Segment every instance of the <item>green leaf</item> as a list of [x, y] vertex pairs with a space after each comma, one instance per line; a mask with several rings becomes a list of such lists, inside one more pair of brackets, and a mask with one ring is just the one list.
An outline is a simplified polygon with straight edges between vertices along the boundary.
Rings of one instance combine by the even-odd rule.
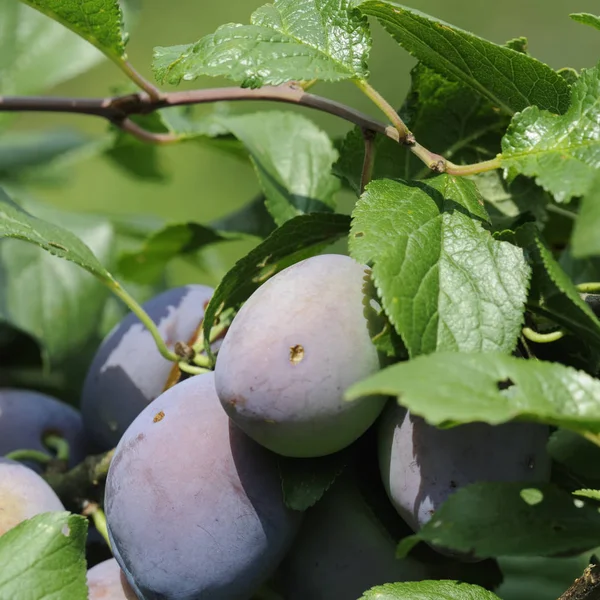
[[85, 547], [87, 531], [87, 518], [65, 512], [52, 512], [39, 515], [23, 522], [0, 537], [0, 597], [8, 599], [51, 599], [87, 600]]
[[211, 225], [214, 229], [225, 232], [234, 232], [264, 238], [271, 234], [275, 228], [275, 223], [265, 207], [265, 197], [261, 194], [248, 203], [244, 204], [241, 208], [218, 219], [212, 222]]
[[54, 131], [12, 132], [3, 133], [0, 139], [0, 180], [5, 181], [20, 181], [29, 176], [32, 171], [77, 150], [84, 148], [89, 143], [89, 139], [77, 131], [68, 129], [59, 129]]
[[126, 59], [125, 49], [126, 35], [123, 30], [123, 16], [118, 0], [88, 0], [84, 3], [80, 0], [20, 0], [23, 2], [45, 14], [77, 34], [97, 48], [113, 60], [121, 61]]
[[110, 282], [113, 278], [94, 255], [90, 248], [71, 232], [59, 226], [35, 217], [27, 212], [14, 202], [0, 188], [0, 239], [5, 237], [18, 239], [32, 243], [42, 248], [51, 254], [75, 263], [103, 281]]
[[[148, 132], [173, 135], [180, 142], [194, 140], [213, 144], [219, 149], [239, 154], [238, 143], [218, 119], [229, 114], [226, 105], [216, 103], [208, 112], [195, 106], [178, 106], [170, 107], [145, 115], [136, 115], [129, 118]], [[112, 141], [104, 150], [104, 154], [116, 166], [132, 176], [157, 182], [167, 180], [168, 176], [160, 161], [159, 147], [143, 142], [118, 128], [112, 127]], [[134, 88], [128, 87], [121, 93], [136, 92]]]
[[526, 218], [533, 218], [542, 226], [548, 221], [547, 207], [550, 202], [550, 196], [532, 180], [525, 177], [519, 176], [510, 182], [506, 181], [499, 170], [478, 174], [474, 180], [480, 193], [483, 197], [494, 231], [501, 231], [514, 228]]
[[472, 552], [477, 556], [484, 557], [510, 555], [515, 556], [549, 556], [564, 552], [581, 551], [593, 548], [597, 545], [600, 532], [600, 514], [596, 507], [550, 484], [536, 485], [529, 483], [478, 483], [457, 490], [436, 512], [428, 523], [416, 534], [402, 541], [398, 550], [400, 555], [420, 540], [442, 547], [464, 552]]
[[425, 356], [391, 366], [352, 386], [345, 395], [349, 399], [376, 394], [395, 396], [401, 404], [433, 425], [457, 424], [475, 422], [483, 422], [495, 425], [517, 418], [545, 423], [579, 431], [600, 432], [600, 381], [581, 371], [556, 363], [526, 360], [498, 353], [476, 354], [442, 352]]
[[560, 256], [559, 264], [575, 285], [582, 283], [596, 281], [600, 280], [600, 257], [596, 257], [580, 259], [574, 257], [571, 247], [567, 247]]
[[366, 61], [371, 42], [368, 23], [351, 5], [350, 0], [341, 0], [333, 3], [328, 0], [277, 0], [256, 10], [251, 17], [251, 25], [226, 24], [194, 44], [166, 48], [160, 47], [155, 48], [153, 67], [157, 80], [176, 84], [183, 80], [190, 81], [202, 75], [227, 77], [247, 87], [259, 87], [263, 85], [277, 85], [294, 80], [305, 81], [315, 79], [333, 81], [356, 78], [365, 79], [368, 75]]
[[550, 437], [547, 448], [553, 460], [568, 468], [568, 470], [575, 474], [592, 480], [596, 480], [600, 481], [600, 448], [595, 444], [577, 433], [567, 430], [559, 429], [553, 433]]
[[586, 554], [568, 558], [518, 557], [501, 557], [498, 561], [504, 577], [502, 584], [496, 591], [503, 600], [546, 600], [559, 598], [568, 587], [572, 585], [573, 581], [580, 576], [589, 563], [589, 555]]
[[411, 356], [443, 350], [464, 351], [496, 351], [513, 352], [521, 329], [530, 270], [520, 249], [506, 242], [498, 243], [481, 225], [488, 219], [473, 182], [441, 174], [424, 182], [409, 183], [380, 180], [371, 183], [355, 207], [349, 245], [351, 256], [359, 262], [373, 264], [372, 276], [382, 299], [383, 308], [404, 342]]
[[575, 21], [583, 24], [588, 25], [600, 30], [600, 17], [589, 13], [574, 13], [569, 15], [571, 19]]
[[335, 195], [340, 186], [338, 179], [331, 174], [331, 167], [337, 156], [329, 137], [311, 121], [303, 116], [288, 112], [269, 111], [225, 118], [220, 119], [227, 129], [241, 141], [249, 152], [262, 189], [265, 195], [267, 208], [278, 225], [300, 214], [315, 212], [331, 212], [336, 206]]
[[584, 70], [572, 89], [571, 107], [560, 117], [533, 106], [516, 115], [502, 141], [501, 163], [508, 171], [509, 178], [519, 173], [536, 179], [537, 184], [553, 194], [558, 202], [566, 202], [575, 196], [581, 196], [589, 190], [600, 166], [600, 66]]
[[554, 70], [526, 54], [504, 46], [500, 46], [420, 12], [389, 1], [369, 0], [360, 4], [358, 8], [365, 14], [376, 17], [395, 40], [418, 59], [450, 80], [462, 82], [490, 101], [495, 106], [507, 114], [512, 114], [532, 105], [558, 113], [564, 112], [569, 104], [569, 85]]
[[304, 511], [316, 504], [345, 469], [348, 456], [346, 452], [339, 452], [332, 455], [318, 458], [298, 459], [283, 457], [279, 457], [279, 467], [285, 504], [293, 510]]
[[528, 306], [535, 312], [552, 320], [595, 346], [600, 346], [600, 322], [590, 307], [583, 299], [572, 281], [554, 258], [551, 252], [542, 241], [535, 225], [530, 223], [521, 227], [513, 234], [505, 235], [510, 239], [514, 239], [517, 244], [526, 250], [532, 270], [531, 285], [528, 298]]
[[170, 224], [151, 235], [140, 250], [123, 254], [118, 262], [118, 270], [129, 280], [137, 283], [146, 284], [155, 283], [162, 275], [167, 264], [175, 257], [193, 254], [206, 246], [232, 239], [239, 239], [240, 235], [221, 233], [201, 224], [193, 222]]
[[401, 583], [391, 583], [375, 587], [365, 592], [359, 600], [501, 600], [495, 594], [481, 587], [458, 581], [440, 580], [438, 581], [425, 581]]
[[15, 0], [0, 0], [0, 93], [5, 95], [32, 94], [53, 86], [85, 71], [103, 59], [102, 54], [95, 48], [61, 25], [35, 10]]
[[[436, 151], [456, 163], [473, 162], [490, 159], [500, 152], [500, 139], [508, 124], [508, 117], [495, 111], [489, 102], [467, 86], [447, 79], [420, 63], [411, 72], [411, 89], [399, 113], [421, 144]], [[386, 136], [378, 135], [375, 140], [375, 164], [372, 178], [408, 179], [423, 178], [430, 175], [431, 171], [423, 162], [406, 149]], [[364, 150], [363, 136], [359, 128], [354, 128], [345, 138], [340, 149], [340, 158], [335, 166], [335, 173], [349, 181], [355, 191], [359, 192]]]
[[572, 492], [574, 496], [582, 497], [587, 498], [593, 500], [600, 501], [600, 490], [588, 489], [580, 489]]
[[576, 221], [572, 239], [572, 250], [575, 257], [580, 258], [600, 255], [600, 237], [598, 233], [600, 230], [600, 173], [596, 175], [591, 184], [583, 199], [579, 215]]
[[[0, 244], [0, 319], [27, 333], [37, 341], [42, 349], [45, 363], [54, 365], [79, 353], [89, 340], [96, 336], [98, 324], [109, 291], [102, 283], [77, 266], [53, 256], [42, 248], [27, 244], [15, 239], [1, 239]], [[114, 236], [113, 229], [108, 221], [81, 214], [75, 214], [35, 204], [36, 213], [47, 219], [59, 222], [70, 231], [62, 230], [62, 237], [57, 237], [50, 223], [36, 219], [33, 224], [39, 233], [48, 235], [49, 244], [58, 242], [64, 248], [77, 252], [73, 239], [78, 245], [89, 244], [83, 248], [88, 252], [93, 252], [105, 262], [109, 262], [113, 254]], [[0, 238], [6, 225], [3, 214], [0, 218]], [[89, 260], [84, 255], [80, 260]]]
[[346, 215], [325, 213], [315, 213], [308, 215], [300, 215], [284, 223], [259, 245], [238, 261], [230, 271], [225, 275], [216, 289], [205, 312], [204, 325], [205, 347], [209, 350], [209, 336], [216, 317], [226, 309], [237, 306], [244, 301], [266, 280], [288, 266], [316, 254], [333, 242], [349, 233], [350, 219]]

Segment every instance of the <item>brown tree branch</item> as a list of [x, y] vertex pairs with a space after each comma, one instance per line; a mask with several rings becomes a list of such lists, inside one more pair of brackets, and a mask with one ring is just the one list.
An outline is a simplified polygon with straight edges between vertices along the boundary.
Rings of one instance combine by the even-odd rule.
[[263, 100], [279, 102], [304, 106], [342, 118], [362, 128], [383, 134], [398, 142], [400, 136], [396, 129], [341, 103], [306, 92], [297, 84], [288, 84], [280, 86], [267, 86], [256, 89], [239, 88], [231, 87], [164, 93], [158, 98], [154, 99], [144, 92], [123, 96], [104, 98], [70, 98], [54, 97], [0, 96], [0, 112], [55, 112], [94, 115], [107, 119], [119, 127], [147, 142], [163, 144], [178, 140], [172, 136], [147, 131], [127, 120], [129, 116], [148, 114], [165, 107], [211, 103], [221, 101], [234, 101]]
[[600, 566], [595, 564], [590, 564], [585, 570], [582, 576], [575, 580], [574, 584], [557, 600], [600, 600]]
[[[339, 102], [309, 93], [299, 84], [293, 82], [279, 86], [266, 86], [254, 89], [231, 87], [172, 92], [161, 92], [151, 87], [152, 94], [144, 91], [129, 95], [103, 98], [72, 98], [56, 97], [0, 96], [0, 112], [50, 112], [84, 114], [101, 117], [144, 142], [164, 145], [182, 140], [177, 134], [151, 132], [133, 122], [131, 116], [148, 114], [167, 107], [202, 104], [223, 101], [273, 101], [307, 107], [339, 117], [361, 128], [363, 132], [379, 133], [405, 146], [435, 172], [459, 175], [469, 175], [501, 168], [499, 158], [471, 165], [456, 165], [418, 144], [401, 120], [397, 120], [396, 126], [388, 125]], [[370, 149], [366, 147], [368, 159]]]

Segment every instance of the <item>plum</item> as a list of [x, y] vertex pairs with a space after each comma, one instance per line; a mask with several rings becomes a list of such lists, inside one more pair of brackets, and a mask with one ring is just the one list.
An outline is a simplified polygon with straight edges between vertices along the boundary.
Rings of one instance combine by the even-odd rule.
[[477, 482], [543, 482], [549, 480], [551, 461], [546, 449], [549, 433], [548, 427], [540, 424], [512, 422], [494, 426], [483, 423], [471, 423], [444, 430], [429, 425], [421, 418], [413, 415], [392, 401], [381, 417], [378, 433], [380, 471], [389, 497], [398, 512], [415, 531], [428, 522], [435, 511], [456, 489]]
[[361, 597], [364, 591], [376, 585], [393, 582], [414, 581], [431, 578], [433, 573], [430, 567], [411, 558], [400, 560], [395, 558], [396, 544], [366, 503], [351, 476], [342, 476], [332, 487], [318, 504], [307, 512], [298, 536], [291, 549], [278, 570], [275, 584], [278, 590], [286, 600], [347, 600]]
[[230, 421], [220, 405], [214, 387], [214, 373], [193, 376], [169, 389], [141, 412], [119, 442], [106, 481], [105, 506], [109, 534], [116, 559], [142, 600], [247, 600], [272, 573], [283, 558], [299, 528], [302, 513], [287, 509], [284, 503], [276, 456], [254, 442]]
[[64, 511], [65, 509], [59, 498], [48, 484], [38, 474], [28, 467], [12, 460], [0, 457], [0, 536], [23, 521], [41, 513], [56, 511]]
[[[108, 335], [99, 348], [88, 371], [82, 392], [81, 407], [85, 428], [96, 450], [103, 451], [114, 447], [132, 421], [146, 406], [163, 392], [173, 364], [160, 355], [150, 333], [134, 314], [130, 312]], [[192, 339], [203, 317], [205, 308], [214, 290], [204, 285], [189, 285], [168, 290], [145, 303], [143, 307], [158, 327], [159, 332], [171, 349], [177, 341], [187, 342]]]
[[385, 398], [367, 397], [354, 402], [344, 401], [343, 394], [350, 385], [380, 369], [379, 355], [371, 340], [365, 310], [363, 288], [366, 267], [343, 255], [323, 255], [307, 259], [285, 269], [263, 284], [247, 301], [233, 320], [218, 354], [215, 375], [217, 393], [225, 410], [236, 424], [261, 445], [279, 454], [292, 457], [317, 457], [333, 453], [349, 445], [365, 432], [383, 409]]
[[137, 600], [136, 595], [126, 579], [116, 560], [113, 558], [102, 562], [89, 569], [87, 573], [87, 583], [89, 591], [88, 600]]
[[[44, 435], [55, 434], [65, 439], [69, 445], [69, 466], [74, 466], [83, 460], [86, 454], [85, 439], [81, 415], [76, 409], [50, 396], [30, 390], [0, 388], [0, 455], [5, 455], [15, 450], [32, 449], [52, 455], [44, 443]], [[38, 465], [27, 463], [36, 471], [40, 470]]]

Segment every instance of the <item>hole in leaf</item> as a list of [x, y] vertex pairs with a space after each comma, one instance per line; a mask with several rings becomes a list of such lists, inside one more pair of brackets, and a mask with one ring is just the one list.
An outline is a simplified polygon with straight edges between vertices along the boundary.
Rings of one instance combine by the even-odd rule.
[[528, 504], [532, 506], [536, 505], [543, 501], [544, 496], [540, 489], [530, 488], [522, 489], [520, 493], [522, 499]]
[[500, 392], [501, 391], [505, 390], [515, 385], [513, 381], [509, 378], [506, 378], [506, 379], [498, 381], [497, 384], [497, 388]]
[[66, 524], [61, 528], [61, 534], [66, 537], [70, 537], [70, 533], [71, 533], [70, 527]]

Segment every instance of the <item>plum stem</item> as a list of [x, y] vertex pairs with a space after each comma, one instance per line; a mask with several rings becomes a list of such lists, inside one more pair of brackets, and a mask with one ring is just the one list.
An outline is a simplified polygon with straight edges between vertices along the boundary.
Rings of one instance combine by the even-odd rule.
[[209, 368], [211, 366], [211, 362], [208, 356], [202, 354], [196, 353], [193, 358], [192, 361], [195, 365], [201, 367], [205, 368]]
[[20, 449], [7, 453], [5, 456], [5, 458], [16, 461], [31, 461], [39, 463], [45, 465], [51, 462], [52, 458], [45, 453], [37, 450], [29, 449]]
[[178, 364], [180, 371], [193, 375], [203, 374], [211, 372], [210, 369], [204, 368], [197, 366], [191, 365], [183, 361]]
[[92, 521], [97, 530], [108, 546], [108, 547], [112, 549], [108, 534], [106, 517], [105, 513], [96, 502], [87, 502], [82, 511], [82, 515], [89, 517]]
[[530, 341], [537, 343], [551, 343], [559, 340], [565, 335], [565, 331], [561, 329], [553, 332], [547, 333], [539, 333], [528, 327], [523, 327], [522, 332], [523, 336]]
[[579, 284], [576, 286], [579, 292], [585, 293], [596, 294], [600, 293], [600, 282], [586, 282]]
[[180, 357], [169, 349], [158, 330], [156, 325], [150, 317], [127, 291], [115, 280], [111, 280], [107, 283], [111, 289], [131, 310], [140, 320], [151, 334], [159, 352], [166, 359], [173, 362], [180, 362]]
[[70, 448], [69, 444], [67, 440], [61, 436], [54, 434], [49, 434], [44, 437], [43, 444], [56, 453], [56, 458], [61, 461], [68, 462], [70, 457]]

